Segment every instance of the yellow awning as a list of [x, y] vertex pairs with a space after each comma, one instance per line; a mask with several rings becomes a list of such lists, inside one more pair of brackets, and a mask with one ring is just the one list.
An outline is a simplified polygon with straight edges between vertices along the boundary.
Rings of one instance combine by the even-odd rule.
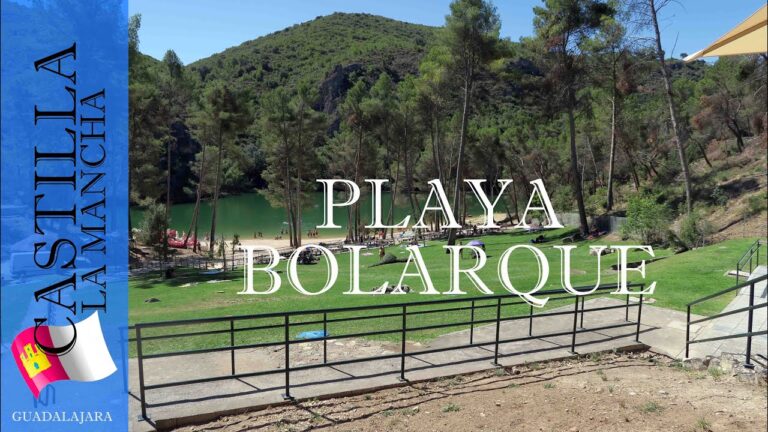
[[684, 61], [689, 62], [702, 57], [710, 57], [736, 55], [764, 53], [768, 51], [768, 5], [765, 5], [736, 27], [721, 37], [709, 46], [686, 57]]

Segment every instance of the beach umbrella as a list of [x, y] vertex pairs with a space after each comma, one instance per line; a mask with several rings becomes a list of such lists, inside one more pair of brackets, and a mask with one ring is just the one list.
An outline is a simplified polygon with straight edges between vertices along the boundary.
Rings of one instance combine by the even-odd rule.
[[710, 57], [765, 53], [768, 52], [768, 5], [764, 5], [756, 12], [740, 24], [724, 35], [707, 47], [688, 56], [684, 60], [686, 63], [702, 57]]

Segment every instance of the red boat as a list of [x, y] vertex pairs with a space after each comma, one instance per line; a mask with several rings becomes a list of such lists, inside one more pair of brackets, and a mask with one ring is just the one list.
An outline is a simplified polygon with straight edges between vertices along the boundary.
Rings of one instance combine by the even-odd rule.
[[168, 244], [170, 247], [182, 249], [188, 247], [192, 247], [197, 241], [195, 236], [189, 236], [186, 243], [185, 247], [184, 237], [178, 238], [176, 230], [168, 230]]

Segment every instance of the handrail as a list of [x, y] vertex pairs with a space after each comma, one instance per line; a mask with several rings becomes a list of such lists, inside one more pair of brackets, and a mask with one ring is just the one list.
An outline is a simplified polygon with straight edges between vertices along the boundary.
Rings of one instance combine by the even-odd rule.
[[[605, 330], [628, 326], [632, 326], [635, 340], [639, 342], [641, 316], [644, 300], [643, 283], [633, 283], [628, 286], [641, 290], [624, 294], [627, 303], [608, 306], [585, 307], [584, 297], [603, 296], [610, 290], [616, 289], [616, 285], [602, 285], [592, 292], [581, 296], [574, 296], [562, 289], [539, 291], [538, 294], [551, 294], [553, 301], [573, 299], [574, 307], [570, 310], [555, 310], [534, 314], [531, 307], [530, 313], [502, 315], [502, 306], [525, 304], [522, 300], [503, 302], [502, 299], [517, 298], [516, 294], [510, 294], [476, 297], [463, 296], [455, 298], [415, 302], [300, 311], [269, 313], [186, 320], [139, 323], [134, 325], [138, 371], [141, 418], [148, 419], [147, 408], [153, 406], [146, 401], [146, 391], [170, 387], [275, 374], [284, 374], [284, 399], [291, 400], [291, 372], [341, 365], [400, 358], [399, 377], [405, 382], [406, 367], [405, 358], [413, 354], [406, 352], [406, 338], [409, 333], [442, 328], [469, 326], [469, 343], [458, 342], [448, 346], [421, 350], [416, 354], [426, 354], [473, 348], [486, 348], [494, 353], [476, 360], [493, 359], [493, 364], [498, 366], [499, 357], [510, 355], [499, 352], [499, 345], [548, 337], [571, 336], [570, 352], [576, 355], [577, 335], [587, 332]], [[229, 351], [231, 366], [229, 374], [171, 382], [149, 383], [145, 381], [144, 369], [146, 360], [172, 356]], [[358, 358], [347, 358], [329, 361], [327, 354], [327, 342], [331, 339], [361, 337], [400, 333], [401, 352]], [[328, 335], [326, 323], [362, 319], [361, 314], [351, 317], [329, 318], [328, 314], [354, 311], [392, 309], [399, 308], [399, 313], [385, 313], [380, 315], [399, 319], [392, 320], [392, 325], [380, 330]], [[201, 348], [183, 351], [165, 351], [158, 353], [145, 353], [143, 348], [146, 341], [164, 338], [230, 332], [228, 345]], [[285, 357], [284, 366], [274, 369], [242, 372], [237, 370], [235, 352], [242, 349], [282, 345]], [[282, 318], [282, 324], [267, 326], [271, 328], [283, 327], [282, 337], [271, 338], [269, 342], [236, 344], [235, 333], [246, 329], [235, 327], [235, 320], [254, 319], [260, 318]], [[323, 343], [323, 362], [298, 365], [290, 363], [290, 351], [292, 346], [309, 341]], [[169, 333], [164, 335], [141, 335], [148, 328], [203, 324], [213, 322], [229, 322], [229, 329], [186, 333], [182, 335]], [[292, 322], [290, 318], [296, 315], [305, 316], [322, 314], [323, 336], [308, 340], [291, 337], [291, 328], [318, 321]], [[532, 328], [533, 318], [573, 315], [572, 329], [547, 333], [534, 334]], [[584, 312], [605, 311], [615, 309], [626, 309], [620, 323], [584, 328]], [[501, 323], [528, 320], [528, 335], [521, 337], [504, 337], [500, 333]], [[449, 313], [448, 320], [436, 324], [409, 322], [408, 316], [437, 312]], [[495, 325], [495, 338], [480, 342], [474, 340], [474, 328], [481, 324]], [[494, 317], [475, 317], [475, 309], [495, 308]], [[469, 307], [444, 307], [446, 303], [468, 302]], [[637, 319], [631, 322], [629, 318], [629, 308], [637, 308]], [[469, 311], [469, 321], [463, 316], [455, 316], [456, 309]], [[417, 310], [419, 306], [434, 305], [442, 305], [437, 309]], [[639, 296], [639, 302], [630, 304], [632, 294]], [[476, 305], [483, 300], [496, 300], [487, 305]], [[576, 289], [585, 291], [594, 287], [581, 287]], [[551, 349], [560, 349], [556, 344]], [[595, 343], [587, 341], [582, 344]]]
[[759, 248], [760, 244], [761, 244], [760, 239], [758, 239], [750, 245], [750, 247], [742, 256], [738, 261], [738, 263], [742, 263], [747, 257], [747, 255], [751, 255], [754, 254], [754, 250], [757, 248], [755, 247]]
[[761, 243], [760, 238], [751, 244], [749, 248], [742, 256], [737, 262], [736, 269], [736, 281], [738, 285], [741, 274], [741, 269], [745, 266], [746, 262], [749, 262], [750, 274], [752, 271], [752, 257], [757, 253], [757, 265], [761, 264], [760, 263], [760, 251]]
[[[423, 301], [394, 303], [347, 307], [307, 310], [300, 310], [254, 314], [178, 320], [136, 323], [133, 327], [149, 328], [208, 323], [258, 319], [282, 317], [286, 315], [292, 316], [303, 315], [315, 315], [325, 313], [337, 313], [367, 310], [398, 308], [405, 306], [415, 307], [449, 303], [463, 302], [471, 300], [492, 300], [519, 297], [515, 294], [497, 294], [495, 295], [485, 295], [481, 297], [468, 297], [464, 296], [455, 298]], [[537, 291], [538, 296], [546, 295], [567, 294], [566, 290], [558, 289]], [[597, 286], [596, 292], [617, 289], [615, 284]], [[626, 286], [630, 288], [643, 287], [644, 283], [630, 283]], [[583, 286], [574, 288], [575, 290], [590, 289], [594, 287]], [[295, 325], [302, 323], [291, 323]]]
[[753, 249], [756, 244], [759, 245], [760, 241], [759, 239], [758, 239], [750, 245], [749, 249], [739, 258], [738, 263], [741, 263]]
[[[754, 311], [763, 308], [768, 309], [768, 302], [754, 304], [755, 290], [755, 285], [761, 282], [768, 280], [768, 274], [767, 274], [701, 298], [687, 304], [686, 336], [685, 349], [685, 357], [689, 359], [690, 353], [690, 345], [700, 343], [747, 337], [745, 354], [746, 360], [744, 366], [747, 368], [753, 368], [751, 357], [752, 341], [752, 337], [768, 334], [768, 331], [753, 331], [753, 323]], [[724, 317], [746, 312], [748, 315], [746, 332], [742, 333], [725, 335], [694, 340], [690, 339], [690, 329], [691, 325]], [[744, 288], [749, 285], [749, 291], [748, 306], [743, 307], [695, 320], [691, 320], [691, 310], [692, 306], [717, 297], [723, 294]]]
[[[151, 340], [198, 336], [227, 333], [282, 328], [283, 324], [266, 325], [236, 328], [232, 330], [228, 329], [213, 330], [184, 333], [174, 333], [149, 336], [144, 336], [142, 340]], [[402, 314], [398, 312], [373, 315], [356, 315], [345, 317], [329, 319], [292, 322], [292, 327], [374, 319], [398, 317]], [[445, 312], [453, 312], [469, 310], [473, 311], [497, 307], [493, 304], [478, 305], [422, 310], [406, 312], [406, 316], [417, 315], [424, 315]], [[269, 316], [258, 316], [247, 315], [243, 316], [223, 317], [210, 318], [222, 322], [245, 319], [246, 320], [268, 318], [276, 318]], [[484, 296], [486, 297], [472, 297], [465, 299], [438, 300], [441, 303], [468, 301], [477, 302], [498, 297]], [[157, 324], [168, 324], [167, 327], [173, 327], [178, 326], [180, 321], [169, 322], [164, 320], [159, 322], [141, 323], [128, 326], [127, 330], [135, 330], [136, 325]], [[560, 297], [549, 297], [550, 302], [566, 300], [574, 297], [565, 291], [558, 291], [554, 295], [564, 295]], [[416, 306], [425, 302], [415, 302], [413, 303], [400, 303], [388, 305], [382, 305], [383, 308], [399, 308], [406, 304]], [[502, 306], [510, 306], [527, 304], [524, 300], [501, 303]], [[643, 283], [629, 283], [628, 288], [643, 287]], [[187, 323], [188, 324], [202, 324], [218, 321], [207, 321], [210, 319], [203, 319], [199, 322]], [[610, 286], [602, 286], [597, 291], [604, 291], [610, 289]], [[517, 297], [512, 294], [503, 294], [501, 298]], [[286, 314], [292, 315], [294, 312], [277, 313], [281, 317]], [[323, 313], [338, 312], [330, 309], [325, 309]], [[133, 342], [137, 339], [128, 337], [127, 342]], [[313, 314], [320, 314], [313, 311], [308, 311]], [[544, 290], [538, 293], [546, 293]], [[156, 328], [162, 326], [152, 326]]]
[[727, 293], [735, 290], [740, 289], [749, 285], [753, 282], [757, 282], [767, 279], [768, 275], [763, 275], [755, 279], [746, 281], [741, 283], [712, 294], [706, 296], [693, 301], [687, 304], [687, 306], [691, 306]]
[[[744, 307], [732, 310], [715, 315], [702, 318], [696, 320], [690, 321], [690, 324], [696, 324], [735, 314], [749, 311], [751, 309], [757, 309], [768, 306], [768, 301], [757, 305]], [[696, 341], [692, 341], [693, 344]]]

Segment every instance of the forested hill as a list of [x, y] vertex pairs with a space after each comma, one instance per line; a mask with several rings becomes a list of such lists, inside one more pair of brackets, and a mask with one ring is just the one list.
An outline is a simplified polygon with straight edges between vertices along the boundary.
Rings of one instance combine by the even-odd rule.
[[[263, 97], [278, 88], [293, 92], [298, 84], [307, 83], [313, 90], [313, 108], [328, 114], [328, 126], [330, 131], [338, 129], [338, 107], [353, 84], [361, 79], [371, 84], [384, 72], [396, 82], [418, 73], [419, 64], [428, 50], [437, 40], [439, 28], [403, 22], [381, 16], [359, 13], [336, 13], [292, 26], [246, 42], [185, 66], [185, 76], [192, 87], [192, 95], [168, 101], [162, 94], [168, 73], [163, 61], [136, 51], [131, 60], [131, 109], [142, 126], [134, 129], [132, 158], [135, 171], [131, 198], [133, 202], [145, 202], [145, 197], [162, 193], [165, 183], [162, 174], [166, 167], [164, 147], [153, 143], [167, 133], [168, 128], [158, 118], [172, 112], [164, 104], [178, 104], [177, 111], [186, 113], [170, 128], [176, 147], [171, 176], [171, 194], [174, 202], [185, 202], [194, 198], [195, 178], [192, 167], [201, 148], [198, 139], [193, 138], [191, 129], [192, 117], [198, 109], [197, 103], [206, 89], [216, 82], [226, 82], [239, 91], [249, 95], [251, 108], [258, 111]], [[243, 131], [245, 136], [236, 150], [240, 155], [225, 158], [224, 192], [235, 192], [265, 186], [260, 174], [265, 165], [257, 137], [259, 130]]]
[[[145, 117], [141, 131], [153, 135], [156, 140], [168, 131], [167, 126], [148, 124], [158, 117], [156, 113], [170, 114], [163, 103], [183, 104], [175, 109], [185, 113], [170, 129], [176, 144], [176, 154], [172, 162], [171, 186], [173, 202], [184, 202], [194, 198], [195, 174], [192, 169], [201, 147], [191, 132], [192, 117], [206, 88], [217, 82], [226, 82], [249, 96], [251, 107], [258, 112], [263, 97], [278, 88], [294, 93], [298, 84], [307, 83], [313, 90], [312, 108], [327, 114], [328, 135], [333, 135], [339, 128], [338, 109], [353, 84], [362, 78], [370, 88], [383, 72], [396, 84], [409, 76], [418, 76], [420, 64], [429, 50], [439, 43], [439, 28], [399, 21], [385, 17], [361, 13], [333, 13], [268, 34], [184, 66], [186, 77], [192, 87], [192, 95], [161, 103], [168, 71], [164, 62], [138, 52], [131, 62], [131, 91], [133, 112]], [[510, 93], [522, 96], [518, 103], [540, 96], [535, 90], [526, 97], [519, 92], [529, 76], [540, 75], [533, 53], [512, 48], [518, 53], [507, 60], [504, 73], [494, 77], [486, 77], [479, 96], [482, 100], [493, 101], [494, 111], [509, 102]], [[266, 186], [261, 174], [265, 166], [257, 129], [244, 130], [237, 151], [245, 154], [225, 159], [225, 166], [232, 166], [231, 176], [225, 171], [223, 190], [228, 193]], [[162, 173], [166, 167], [164, 146], [148, 144], [132, 153], [136, 173], [132, 202], [142, 202], [144, 197], [162, 194], [165, 183]], [[703, 61], [688, 64], [670, 60], [672, 76], [697, 80], [707, 66]], [[639, 81], [639, 87], [653, 93], [660, 82], [652, 71]], [[450, 91], [444, 96], [455, 99], [459, 92]], [[508, 46], [520, 46], [507, 41]], [[134, 145], [142, 139], [133, 139]]]
[[[388, 178], [396, 205], [410, 206], [415, 218], [420, 212], [417, 196], [431, 178], [454, 186], [453, 197], [461, 207], [461, 178], [479, 178], [494, 186], [500, 177], [525, 186], [532, 179], [543, 179], [557, 210], [578, 211], [581, 232], [589, 231], [587, 217], [625, 211], [629, 219], [652, 213], [654, 218], [635, 224], [644, 244], [674, 238], [663, 231], [647, 235], [646, 226], [667, 227], [684, 215], [678, 234], [689, 248], [702, 243], [710, 235], [705, 216], [720, 207], [729, 209], [728, 217], [745, 219], [765, 214], [764, 192], [726, 182], [755, 174], [729, 171], [765, 149], [768, 114], [765, 110], [766, 58], [759, 56], [725, 57], [711, 64], [701, 61], [686, 64], [677, 59], [663, 59], [664, 49], [640, 40], [631, 23], [656, 10], [614, 10], [602, 1], [603, 8], [570, 8], [571, 3], [551, 2], [534, 10], [533, 34], [515, 43], [499, 36], [501, 22], [490, 0], [453, 0], [444, 27], [419, 26], [369, 14], [331, 14], [256, 39], [185, 66], [171, 48], [160, 62], [140, 54], [141, 16], [132, 16], [129, 27], [131, 201], [149, 208], [147, 232], [160, 233], [167, 224], [162, 206], [186, 201], [211, 202], [214, 209], [221, 194], [260, 190], [273, 206], [285, 208], [293, 245], [299, 244], [301, 212], [317, 187], [316, 178]], [[360, 240], [364, 223], [358, 206], [350, 215], [348, 238]], [[510, 220], [520, 216], [516, 194], [505, 202]], [[215, 217], [211, 218], [210, 236], [215, 238]], [[732, 211], [740, 201], [745, 211]]]
[[335, 100], [344, 94], [357, 77], [365, 76], [373, 81], [383, 72], [387, 72], [396, 81], [417, 72], [419, 63], [431, 43], [436, 40], [438, 28], [403, 22], [375, 15], [363, 14], [333, 13], [260, 37], [193, 63], [188, 66], [204, 83], [218, 79], [243, 85], [256, 94], [262, 94], [279, 87], [294, 88], [298, 82], [305, 80], [313, 86], [319, 86], [321, 108], [328, 114], [335, 109]]

